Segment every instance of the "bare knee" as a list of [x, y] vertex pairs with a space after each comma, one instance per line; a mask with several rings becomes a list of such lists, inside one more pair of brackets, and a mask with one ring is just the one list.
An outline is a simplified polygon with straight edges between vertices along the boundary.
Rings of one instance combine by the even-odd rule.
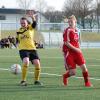
[[36, 59], [32, 61], [36, 68], [38, 69], [39, 68], [40, 70], [40, 61], [37, 59]]
[[88, 70], [85, 64], [81, 65], [80, 67], [83, 73], [84, 72], [88, 71]]
[[70, 76], [74, 76], [76, 74], [76, 70], [75, 69], [71, 69], [69, 72]]
[[29, 66], [29, 58], [27, 57], [23, 59], [23, 64], [27, 66]]

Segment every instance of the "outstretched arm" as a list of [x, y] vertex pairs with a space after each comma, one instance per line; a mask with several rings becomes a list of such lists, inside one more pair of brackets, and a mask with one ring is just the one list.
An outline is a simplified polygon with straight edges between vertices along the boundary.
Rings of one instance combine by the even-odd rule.
[[32, 22], [32, 27], [35, 28], [37, 23], [36, 22], [36, 18], [37, 14], [34, 14], [33, 11], [29, 11], [27, 15], [27, 16], [31, 18], [33, 23]]

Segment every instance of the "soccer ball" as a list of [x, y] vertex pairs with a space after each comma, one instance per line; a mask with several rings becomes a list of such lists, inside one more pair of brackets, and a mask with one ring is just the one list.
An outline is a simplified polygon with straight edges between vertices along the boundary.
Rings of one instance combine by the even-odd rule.
[[13, 64], [10, 68], [11, 73], [16, 74], [20, 74], [21, 72], [21, 66], [18, 64]]

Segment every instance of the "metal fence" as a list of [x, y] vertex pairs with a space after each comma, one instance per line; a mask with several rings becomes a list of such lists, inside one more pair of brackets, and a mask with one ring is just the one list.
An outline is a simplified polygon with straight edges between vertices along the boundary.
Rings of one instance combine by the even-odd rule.
[[[42, 41], [45, 47], [59, 47], [62, 43], [62, 36], [64, 29], [69, 25], [66, 23], [40, 23], [42, 24], [38, 24], [37, 27], [37, 28], [43, 36], [44, 37], [44, 41]], [[100, 47], [100, 29], [80, 29], [81, 31], [82, 42], [81, 45], [83, 47], [89, 47], [87, 48], [91, 47], [95, 48]], [[0, 23], [0, 39], [4, 38], [10, 35], [13, 36], [15, 35], [16, 30], [20, 27], [19, 23]]]

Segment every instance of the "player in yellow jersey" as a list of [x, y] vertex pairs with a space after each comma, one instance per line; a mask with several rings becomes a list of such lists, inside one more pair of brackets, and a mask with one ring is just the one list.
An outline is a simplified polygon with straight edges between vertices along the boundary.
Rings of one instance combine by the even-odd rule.
[[29, 13], [28, 16], [28, 17], [32, 18], [32, 24], [30, 24], [28, 20], [26, 19], [28, 18], [23, 17], [20, 19], [20, 23], [21, 27], [17, 32], [17, 38], [19, 51], [20, 57], [21, 58], [23, 63], [22, 68], [22, 79], [20, 85], [25, 86], [27, 85], [26, 79], [27, 73], [27, 69], [29, 65], [29, 61], [33, 62], [31, 63], [34, 64], [35, 68], [34, 75], [35, 78], [34, 85], [40, 85], [42, 84], [39, 80], [41, 68], [40, 66], [40, 62], [37, 52], [34, 41], [34, 33], [36, 26], [36, 22], [35, 15], [33, 13]]

